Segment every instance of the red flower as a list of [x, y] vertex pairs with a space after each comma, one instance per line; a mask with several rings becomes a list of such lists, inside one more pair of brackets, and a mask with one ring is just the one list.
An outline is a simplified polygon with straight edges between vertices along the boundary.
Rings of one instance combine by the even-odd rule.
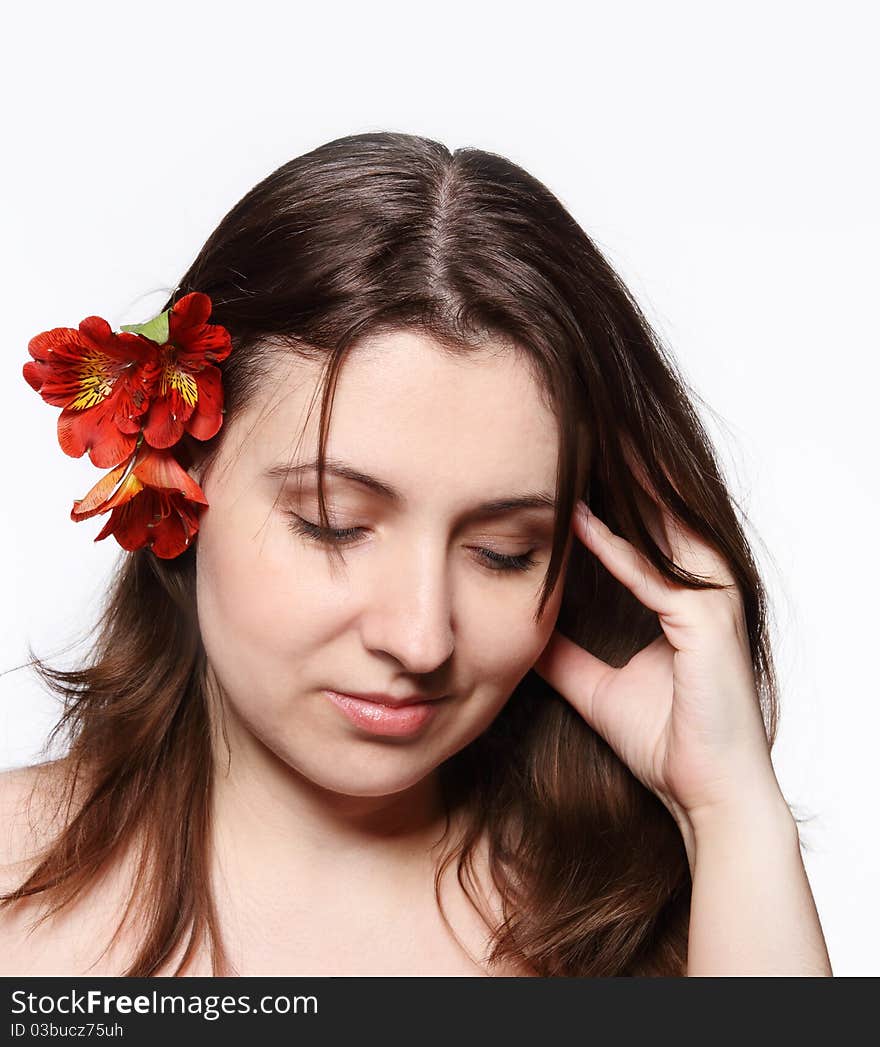
[[186, 550], [198, 530], [198, 516], [202, 507], [208, 504], [200, 487], [169, 452], [157, 451], [141, 440], [133, 455], [102, 478], [83, 499], [74, 502], [70, 517], [76, 522], [111, 510], [110, 518], [94, 541], [99, 541], [113, 534], [121, 546], [130, 552], [147, 545], [159, 557], [172, 558]]
[[223, 418], [222, 375], [216, 364], [227, 358], [233, 346], [227, 329], [207, 323], [213, 305], [208, 295], [194, 291], [146, 323], [126, 326], [115, 334], [104, 319], [90, 316], [76, 328], [56, 328], [33, 337], [28, 346], [33, 359], [23, 366], [24, 377], [46, 402], [64, 408], [58, 420], [58, 439], [64, 452], [76, 458], [88, 451], [92, 463], [101, 468], [113, 467], [70, 512], [75, 522], [109, 511], [111, 515], [95, 542], [113, 533], [122, 547], [130, 551], [147, 546], [159, 557], [171, 558], [186, 550], [198, 530], [198, 514], [207, 503], [202, 491], [169, 450], [187, 432], [198, 440], [208, 440], [219, 431]]
[[207, 324], [212, 305], [209, 295], [193, 291], [180, 299], [168, 313], [168, 339], [160, 348], [160, 368], [143, 429], [145, 440], [154, 447], [164, 449], [176, 443], [186, 431], [198, 440], [208, 440], [216, 434], [222, 423], [223, 399], [221, 371], [212, 364], [224, 360], [232, 350], [230, 335], [223, 326]]
[[107, 322], [98, 316], [89, 316], [77, 328], [56, 328], [38, 335], [30, 340], [28, 348], [33, 359], [23, 366], [23, 378], [50, 404], [63, 407], [58, 423], [58, 439], [63, 451], [73, 457], [80, 457], [88, 450], [92, 463], [100, 468], [113, 466], [132, 453], [160, 366], [158, 346], [139, 335], [125, 332], [114, 333]]

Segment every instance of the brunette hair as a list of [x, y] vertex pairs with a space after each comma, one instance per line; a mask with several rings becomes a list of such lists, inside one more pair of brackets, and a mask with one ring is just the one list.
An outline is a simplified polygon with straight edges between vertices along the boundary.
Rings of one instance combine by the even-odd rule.
[[[468, 352], [492, 337], [524, 351], [554, 408], [560, 439], [556, 529], [538, 614], [559, 578], [574, 500], [581, 496], [611, 528], [631, 541], [671, 580], [694, 589], [714, 586], [676, 566], [655, 543], [646, 522], [659, 503], [723, 554], [741, 591], [761, 709], [770, 748], [777, 731], [778, 693], [768, 633], [765, 590], [711, 444], [692, 403], [693, 395], [624, 283], [561, 202], [539, 181], [503, 156], [473, 148], [450, 149], [424, 137], [380, 132], [340, 137], [284, 164], [248, 192], [219, 223], [163, 308], [196, 289], [212, 296], [212, 321], [228, 328], [235, 348], [222, 365], [227, 418], [216, 438], [203, 444], [184, 437], [184, 465], [212, 462], [231, 420], [247, 405], [282, 351], [324, 360], [319, 455], [323, 458], [335, 382], [346, 351], [369, 333], [406, 328], [422, 331], [450, 351]], [[37, 674], [65, 703], [47, 744], [66, 731], [70, 749], [63, 761], [67, 816], [25, 881], [0, 904], [42, 894], [53, 903], [44, 920], [92, 884], [108, 863], [138, 841], [142, 857], [123, 922], [137, 897], [144, 920], [143, 943], [125, 975], [152, 976], [188, 941], [175, 974], [183, 972], [201, 941], [209, 942], [214, 974], [230, 973], [208, 876], [213, 763], [206, 689], [207, 669], [195, 612], [197, 542], [176, 559], [160, 560], [146, 548], [124, 555], [108, 587], [92, 652], [80, 669], [54, 668], [28, 650]], [[457, 877], [468, 892], [475, 845], [485, 831], [493, 879], [503, 898], [503, 918], [494, 930], [492, 961], [512, 959], [541, 976], [684, 975], [692, 882], [681, 833], [663, 802], [637, 780], [583, 718], [534, 671], [528, 672], [489, 729], [440, 767], [448, 805], [465, 813], [467, 830], [436, 872], [457, 857]], [[662, 633], [657, 618], [575, 541], [565, 577], [558, 629], [596, 655], [617, 667]], [[320, 485], [320, 521], [329, 524]]]

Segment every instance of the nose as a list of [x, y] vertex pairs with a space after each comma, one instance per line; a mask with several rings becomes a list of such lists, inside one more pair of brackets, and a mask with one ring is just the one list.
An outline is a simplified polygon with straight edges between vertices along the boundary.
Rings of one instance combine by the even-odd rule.
[[365, 597], [362, 619], [362, 639], [368, 649], [390, 654], [410, 673], [430, 673], [447, 661], [454, 649], [454, 636], [451, 586], [445, 553], [430, 542], [410, 543], [408, 549], [397, 548], [390, 561], [385, 560], [380, 576], [372, 579], [371, 591]]

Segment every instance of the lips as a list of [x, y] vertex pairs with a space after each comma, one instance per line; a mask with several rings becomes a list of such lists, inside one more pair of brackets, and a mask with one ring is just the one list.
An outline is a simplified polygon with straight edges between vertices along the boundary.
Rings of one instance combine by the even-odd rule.
[[326, 690], [325, 695], [334, 706], [360, 731], [375, 735], [394, 737], [417, 736], [436, 715], [440, 700], [411, 695], [404, 698], [392, 698], [387, 695], [354, 695]]
[[345, 690], [333, 689], [334, 693], [364, 701], [368, 701], [380, 705], [392, 708], [399, 708], [415, 704], [420, 704], [439, 700], [443, 696], [428, 696], [419, 694], [398, 698], [385, 694], [373, 692], [363, 693], [350, 692]]

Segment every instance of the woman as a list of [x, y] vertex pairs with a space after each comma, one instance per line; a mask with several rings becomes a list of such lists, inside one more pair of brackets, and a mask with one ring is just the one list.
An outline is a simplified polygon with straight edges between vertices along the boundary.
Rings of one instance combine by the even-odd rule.
[[[3, 811], [9, 840], [2, 915], [5, 973], [538, 975], [831, 974], [792, 819], [771, 766], [778, 700], [760, 579], [709, 442], [675, 370], [625, 287], [560, 202], [534, 178], [500, 156], [400, 134], [364, 134], [334, 141], [286, 164], [250, 191], [218, 225], [166, 306], [174, 317], [209, 296], [212, 325], [232, 340], [212, 357], [222, 374], [222, 426], [216, 389], [190, 389], [192, 403], [218, 417], [180, 435], [175, 451], [202, 517], [179, 511], [175, 548], [132, 544], [112, 584], [92, 659], [69, 673], [35, 661], [39, 674], [67, 700], [68, 757], [6, 774]], [[101, 532], [127, 544], [121, 507]], [[81, 519], [109, 507], [86, 498], [72, 514]]]

